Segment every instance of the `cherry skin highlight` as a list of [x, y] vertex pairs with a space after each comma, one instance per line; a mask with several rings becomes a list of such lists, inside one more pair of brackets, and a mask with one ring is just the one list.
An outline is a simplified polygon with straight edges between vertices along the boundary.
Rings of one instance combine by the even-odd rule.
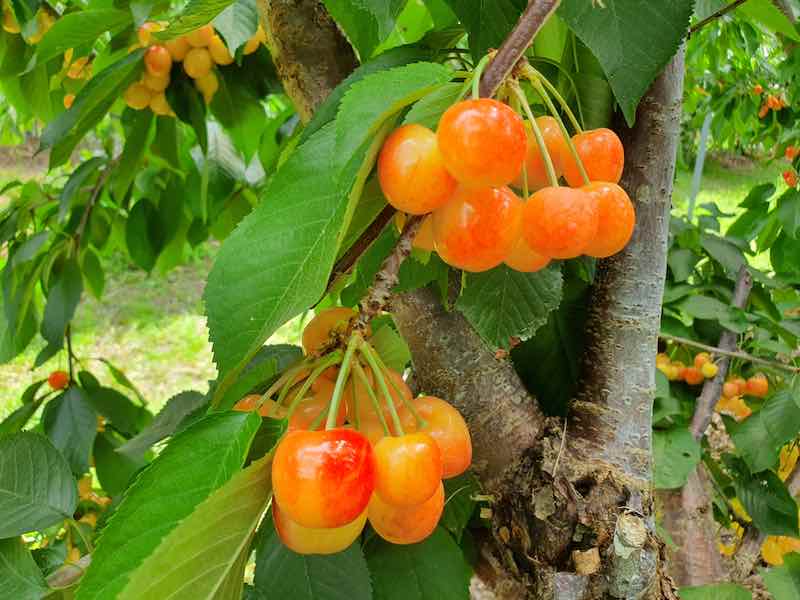
[[[611, 129], [602, 128], [583, 132], [572, 137], [572, 141], [589, 177], [590, 182], [602, 181], [614, 183], [618, 183], [622, 175], [624, 164], [624, 148], [618, 136]], [[585, 184], [577, 164], [571, 153], [564, 156], [564, 175], [570, 187], [580, 187]]]
[[595, 236], [598, 228], [598, 212], [596, 204], [588, 194], [582, 190], [563, 187], [547, 187], [535, 193], [524, 206], [523, 213], [522, 235], [530, 248], [543, 256], [564, 259], [577, 257], [584, 252]]
[[520, 199], [507, 187], [495, 188], [467, 188], [461, 187], [451, 201], [432, 214], [435, 248], [443, 260], [452, 266], [471, 272], [485, 271], [499, 265], [509, 253], [518, 236], [523, 205]]
[[301, 554], [333, 554], [347, 549], [360, 535], [365, 525], [367, 517], [367, 510], [363, 511], [360, 516], [351, 522], [341, 527], [331, 528], [311, 528], [305, 527], [293, 521], [279, 508], [278, 503], [273, 500], [272, 505], [273, 522], [277, 533], [284, 545], [294, 552]]
[[437, 137], [440, 153], [448, 170], [462, 184], [473, 187], [495, 187], [507, 185], [520, 174], [527, 151], [527, 138], [523, 120], [508, 106], [495, 100], [483, 98], [462, 101], [451, 106], [442, 116], [437, 129]]
[[376, 493], [386, 503], [398, 506], [407, 506], [416, 505], [426, 501], [432, 496], [441, 482], [443, 469], [441, 451], [432, 437], [425, 433], [410, 433], [397, 437], [391, 436], [382, 438], [374, 447], [376, 470]]
[[466, 423], [457, 409], [447, 402], [434, 396], [422, 396], [414, 399], [413, 404], [420, 416], [427, 422], [427, 426], [419, 430], [431, 436], [437, 443], [442, 453], [443, 479], [454, 477], [464, 472], [472, 462], [472, 452], [471, 437]]
[[581, 188], [593, 199], [597, 206], [598, 216], [598, 224], [597, 233], [584, 251], [587, 255], [599, 258], [605, 258], [620, 252], [628, 243], [632, 235], [636, 219], [634, 207], [627, 193], [615, 183], [595, 182]]
[[444, 166], [438, 147], [436, 133], [418, 124], [409, 124], [397, 128], [385, 141], [377, 161], [377, 172], [381, 188], [389, 203], [398, 210], [417, 215], [428, 213], [442, 205], [451, 197], [457, 187], [457, 183]]
[[395, 544], [411, 544], [419, 542], [428, 537], [435, 529], [442, 514], [444, 505], [444, 488], [441, 481], [436, 491], [428, 500], [421, 504], [409, 506], [397, 506], [386, 503], [378, 494], [374, 494], [369, 504], [368, 517], [373, 528], [384, 539]]

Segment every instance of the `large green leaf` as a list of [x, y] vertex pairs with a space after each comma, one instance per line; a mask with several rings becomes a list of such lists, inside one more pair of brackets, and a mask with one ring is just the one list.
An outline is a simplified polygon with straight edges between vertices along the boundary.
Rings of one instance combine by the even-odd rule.
[[465, 279], [465, 286], [456, 306], [465, 316], [484, 340], [491, 346], [508, 349], [511, 345], [511, 338], [528, 339], [547, 321], [549, 313], [559, 305], [562, 297], [562, 278], [559, 266], [554, 266], [535, 273], [521, 273], [503, 265], [484, 273], [468, 274]]
[[111, 188], [116, 198], [124, 198], [139, 169], [139, 165], [149, 144], [150, 134], [155, 116], [153, 112], [149, 110], [134, 111], [133, 109], [124, 111], [122, 120], [125, 125], [125, 145], [114, 170], [114, 176], [111, 180]]
[[773, 471], [763, 471], [745, 478], [742, 473], [734, 481], [737, 496], [741, 501], [754, 523], [762, 534], [798, 537], [800, 533], [798, 529], [798, 506], [783, 483]]
[[379, 45], [388, 38], [394, 29], [396, 20], [406, 3], [406, 0], [374, 0], [367, 2], [360, 0], [323, 0], [327, 9], [341, 27], [348, 38], [357, 51], [362, 60], [368, 59]]
[[132, 52], [93, 76], [78, 93], [71, 108], [61, 114], [46, 127], [41, 139], [40, 150], [50, 149], [50, 168], [56, 167], [66, 162], [73, 150], [88, 130], [92, 129], [105, 115], [112, 105], [122, 94], [125, 88], [139, 76], [142, 68], [144, 50], [140, 49]]
[[673, 0], [669, 2], [653, 2], [649, 0], [604, 0], [604, 6], [584, 0], [564, 0], [561, 4], [558, 14], [569, 26], [598, 59], [605, 72], [617, 100], [629, 125], [634, 124], [637, 104], [652, 82], [672, 57], [686, 34], [695, 0]]
[[255, 391], [265, 384], [272, 383], [278, 374], [304, 356], [300, 347], [287, 344], [262, 346], [249, 362], [236, 381], [226, 392], [223, 400], [220, 404], [220, 408], [230, 408], [247, 393]]
[[752, 600], [752, 594], [748, 589], [736, 584], [730, 583], [720, 583], [701, 586], [687, 587], [680, 588], [679, 593], [681, 600]]
[[101, 157], [95, 156], [80, 164], [72, 173], [67, 181], [62, 188], [59, 199], [59, 220], [63, 221], [69, 212], [73, 200], [92, 176], [96, 174], [100, 166], [105, 164], [106, 160]]
[[[6, 538], [49, 526], [72, 516], [77, 502], [77, 490], [67, 462], [44, 436], [29, 431], [0, 437], [0, 533], [0, 538]], [[4, 578], [0, 576], [0, 587]]]
[[800, 597], [800, 554], [795, 553], [791, 553], [784, 556], [784, 561], [783, 565], [773, 567], [769, 569], [760, 569], [759, 571], [766, 585], [774, 600], [795, 600]]
[[457, 82], [443, 84], [422, 98], [409, 110], [404, 119], [404, 123], [416, 123], [429, 128], [436, 131], [441, 116], [450, 106], [458, 101], [462, 92], [464, 87], [463, 83]]
[[145, 459], [137, 456], [133, 457], [119, 453], [115, 450], [121, 445], [121, 440], [110, 431], [105, 431], [97, 436], [94, 444], [93, 455], [97, 477], [103, 490], [111, 496], [117, 496], [123, 492], [131, 482], [135, 474], [148, 463]]
[[345, 551], [330, 555], [302, 555], [294, 553], [283, 545], [274, 528], [270, 514], [260, 529], [256, 549], [256, 566], [253, 598], [260, 600], [286, 599], [299, 600], [372, 600], [370, 576], [359, 542], [354, 543]]
[[463, 556], [462, 551], [445, 530], [439, 527], [425, 540], [417, 544], [407, 545], [397, 545], [386, 542], [376, 537], [368, 543], [365, 550], [373, 585], [373, 600], [462, 600], [469, 597], [469, 583], [472, 573]]
[[210, 414], [174, 438], [157, 459], [140, 474], [105, 527], [96, 547], [91, 565], [82, 579], [76, 595], [76, 600], [115, 598], [127, 588], [132, 577], [145, 561], [160, 545], [166, 536], [197, 510], [199, 505], [227, 482], [242, 466], [250, 444], [260, 423], [260, 417], [254, 413], [227, 412]]
[[48, 294], [41, 330], [42, 336], [49, 344], [58, 348], [62, 347], [66, 328], [73, 316], [79, 302], [83, 287], [83, 280], [77, 260], [74, 256], [66, 261], [60, 271], [56, 275]]
[[800, 36], [793, 25], [782, 11], [770, 0], [749, 0], [736, 9], [736, 14], [747, 20], [759, 23], [775, 33], [785, 36], [794, 41], [800, 41]]
[[523, 0], [496, 0], [492, 1], [478, 0], [446, 0], [469, 34], [469, 46], [473, 56], [476, 60], [483, 56], [491, 48], [498, 48], [516, 23], [527, 2]]
[[778, 199], [777, 212], [778, 216], [787, 235], [796, 239], [800, 236], [800, 191], [794, 188], [790, 188]]
[[133, 403], [129, 398], [115, 389], [101, 386], [97, 387], [87, 387], [85, 391], [89, 402], [97, 413], [104, 417], [118, 430], [127, 436], [132, 436], [138, 433], [149, 421], [152, 417], [146, 409]]
[[148, 198], [141, 198], [133, 206], [125, 223], [125, 235], [126, 243], [130, 256], [136, 264], [145, 270], [150, 271], [155, 265], [157, 258], [164, 246], [166, 239], [165, 228], [166, 224], [162, 219], [156, 206]]
[[57, 19], [36, 47], [36, 58], [39, 63], [44, 63], [70, 49], [93, 44], [104, 32], [121, 28], [131, 21], [129, 11], [107, 8], [82, 10], [66, 14]]
[[255, 0], [236, 0], [221, 12], [213, 21], [214, 26], [224, 39], [231, 54], [235, 54], [238, 48], [246, 43], [255, 33], [259, 24], [259, 19]]
[[165, 31], [159, 32], [155, 35], [158, 39], [170, 39], [190, 32], [210, 22], [236, 0], [190, 0], [185, 6], [179, 15], [171, 21], [170, 25]]
[[656, 489], [673, 489], [682, 487], [686, 483], [688, 476], [699, 463], [701, 456], [701, 450], [700, 445], [686, 427], [678, 426], [668, 430], [654, 430], [652, 439], [653, 455], [653, 481]]
[[[228, 482], [213, 493], [174, 529], [131, 575], [129, 583], [119, 596], [119, 600], [139, 600], [143, 598], [164, 598], [192, 600], [203, 598], [219, 600], [240, 600], [244, 565], [238, 558], [246, 553], [257, 525], [271, 497], [271, 453], [232, 477]], [[223, 591], [231, 578], [238, 578], [238, 590], [232, 585], [234, 596]]]
[[445, 492], [445, 505], [440, 521], [440, 525], [450, 532], [459, 543], [463, 533], [470, 521], [478, 505], [473, 496], [481, 493], [481, 488], [474, 474], [469, 471], [457, 477], [451, 478], [443, 481]]
[[47, 592], [48, 588], [41, 572], [28, 550], [20, 538], [16, 537], [9, 539], [0, 539], [0, 598], [19, 600], [39, 600]]
[[96, 434], [97, 422], [97, 415], [86, 397], [84, 390], [76, 386], [72, 385], [61, 395], [47, 403], [42, 415], [42, 424], [45, 432], [55, 447], [59, 449], [67, 460], [74, 474], [79, 476], [88, 471], [89, 467], [89, 458]]

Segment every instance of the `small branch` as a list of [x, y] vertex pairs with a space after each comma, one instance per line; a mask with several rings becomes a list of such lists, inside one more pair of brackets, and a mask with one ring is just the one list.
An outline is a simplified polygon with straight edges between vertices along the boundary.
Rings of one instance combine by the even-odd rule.
[[707, 25], [732, 11], [746, 2], [748, 0], [736, 0], [700, 21], [690, 28], [689, 33], [689, 37]]
[[[731, 356], [725, 354], [718, 364], [718, 373], [711, 379], [706, 381], [696, 405], [696, 409], [691, 422], [690, 430], [696, 440], [700, 440], [709, 424], [717, 401], [720, 396], [729, 368]], [[746, 306], [753, 284], [752, 278], [746, 267], [742, 266], [738, 273], [732, 302], [732, 306], [742, 309]], [[729, 330], [725, 330], [721, 335], [716, 353], [733, 352], [737, 350], [737, 334]]]
[[74, 236], [75, 244], [75, 253], [79, 252], [80, 241], [87, 225], [90, 214], [95, 204], [99, 198], [103, 188], [110, 176], [116, 164], [116, 160], [108, 163], [104, 171], [98, 178], [91, 195], [82, 215]]
[[770, 366], [774, 368], [787, 371], [793, 373], [800, 373], [800, 368], [767, 359], [757, 357], [742, 351], [728, 351], [722, 348], [712, 346], [686, 338], [664, 334], [659, 334], [659, 338], [666, 341], [671, 341], [710, 352], [755, 363]]
[[361, 303], [360, 314], [354, 326], [357, 329], [363, 329], [369, 321], [385, 307], [389, 299], [392, 290], [398, 282], [400, 267], [411, 251], [413, 239], [423, 222], [425, 215], [416, 215], [408, 218], [400, 237], [391, 252], [383, 262], [368, 293]]
[[71, 324], [67, 324], [65, 335], [66, 339], [68, 356], [68, 365], [70, 383], [74, 381], [74, 355], [72, 345]]
[[73, 564], [65, 564], [47, 578], [47, 583], [50, 588], [55, 589], [61, 589], [69, 587], [77, 581], [84, 573], [91, 563], [91, 554], [86, 554], [79, 559], [77, 563]]
[[531, 0], [514, 28], [503, 42], [495, 56], [489, 64], [486, 69], [480, 83], [480, 97], [492, 97], [503, 81], [512, 71], [514, 67], [532, 42], [535, 35], [559, 5], [562, 0]]

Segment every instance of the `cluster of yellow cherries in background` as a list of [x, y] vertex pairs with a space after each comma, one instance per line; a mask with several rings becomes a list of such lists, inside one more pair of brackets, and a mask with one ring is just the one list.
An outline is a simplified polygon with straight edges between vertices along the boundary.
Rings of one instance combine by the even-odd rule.
[[[37, 44], [56, 21], [56, 16], [46, 7], [42, 7], [37, 11], [36, 18], [38, 28], [36, 32], [25, 39], [27, 43], [33, 45]], [[13, 34], [21, 34], [21, 28], [11, 7], [7, 2], [3, 2], [3, 29], [7, 32]]]
[[[224, 66], [234, 63], [234, 58], [222, 39], [209, 23], [185, 35], [157, 44], [151, 34], [166, 29], [167, 24], [163, 22], [147, 22], [138, 29], [138, 43], [131, 50], [141, 47], [147, 47], [144, 57], [145, 69], [140, 80], [128, 87], [124, 94], [124, 99], [128, 107], [137, 110], [149, 109], [155, 114], [161, 116], [175, 116], [167, 101], [165, 93], [170, 83], [170, 74], [174, 62], [182, 62], [183, 70], [194, 82], [207, 104], [211, 102], [219, 87], [219, 81], [214, 69], [215, 65]], [[258, 30], [244, 45], [243, 54], [247, 55], [256, 51], [267, 40], [263, 28], [259, 25]]]

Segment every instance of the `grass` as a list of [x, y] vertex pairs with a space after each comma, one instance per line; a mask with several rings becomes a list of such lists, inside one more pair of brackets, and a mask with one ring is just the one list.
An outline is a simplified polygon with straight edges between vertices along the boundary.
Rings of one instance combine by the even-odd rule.
[[[100, 301], [85, 293], [73, 324], [75, 352], [89, 369], [106, 385], [115, 385], [106, 368], [92, 357], [104, 357], [123, 370], [156, 411], [171, 395], [183, 390], [194, 389], [204, 392], [216, 374], [202, 308], [202, 290], [213, 259], [214, 249], [210, 247], [187, 263], [164, 276], [146, 274], [131, 266], [120, 256], [108, 261], [106, 290]], [[697, 205], [714, 201], [724, 212], [732, 212], [755, 184], [774, 181], [782, 189], [781, 164], [728, 169], [718, 162], [708, 161]], [[64, 352], [36, 371], [29, 369], [43, 344], [38, 340], [11, 363], [0, 366], [0, 420], [18, 405], [23, 390], [32, 382], [45, 377], [53, 369], [66, 367]], [[691, 182], [691, 172], [678, 172], [674, 196], [674, 214], [685, 214]], [[284, 326], [275, 336], [275, 340], [296, 342], [299, 334], [297, 322]], [[723, 219], [723, 230], [728, 224]]]

